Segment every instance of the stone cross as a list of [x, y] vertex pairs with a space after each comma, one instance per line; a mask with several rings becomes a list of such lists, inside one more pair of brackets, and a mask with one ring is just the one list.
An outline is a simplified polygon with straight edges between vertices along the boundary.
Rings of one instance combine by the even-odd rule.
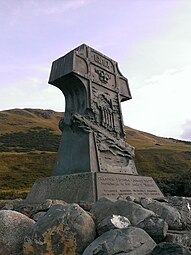
[[131, 99], [131, 95], [127, 79], [121, 73], [116, 62], [85, 44], [83, 44], [62, 57], [53, 62], [50, 76], [49, 83], [59, 88], [64, 94], [66, 101], [66, 105], [64, 117], [59, 123], [59, 127], [63, 132], [53, 175], [63, 175], [88, 172], [103, 172], [116, 173], [137, 174], [134, 162], [134, 148], [127, 144], [123, 127], [123, 121], [121, 109], [121, 102]]

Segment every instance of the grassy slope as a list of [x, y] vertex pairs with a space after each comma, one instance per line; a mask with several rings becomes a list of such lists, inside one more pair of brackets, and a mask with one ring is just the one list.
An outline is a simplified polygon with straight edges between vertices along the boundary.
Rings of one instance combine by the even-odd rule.
[[46, 176], [50, 176], [52, 171], [60, 138], [60, 132], [58, 128], [58, 123], [64, 114], [48, 110], [44, 111], [39, 109], [14, 109], [12, 110], [0, 111], [0, 165], [0, 198], [7, 197], [16, 197], [21, 195], [19, 194], [28, 192], [35, 180], [40, 177]]
[[136, 149], [136, 160], [135, 158], [137, 168], [139, 172], [144, 175], [150, 175], [154, 177], [157, 176], [172, 176], [176, 174], [181, 174], [187, 172], [191, 169], [191, 142], [186, 142], [173, 139], [169, 139], [160, 137], [144, 132], [132, 129], [128, 127], [125, 127], [128, 142], [133, 145]]
[[[60, 138], [60, 132], [58, 128], [58, 122], [64, 113], [55, 112], [51, 110], [27, 109], [14, 109], [0, 112], [0, 145], [1, 149], [0, 158], [0, 189], [1, 197], [10, 193], [10, 197], [17, 196], [23, 192], [27, 192], [37, 178], [44, 176], [50, 176], [53, 167]], [[159, 137], [127, 127], [125, 127], [126, 134], [128, 143], [132, 145], [136, 148], [136, 164], [139, 174], [146, 175], [150, 175], [154, 177], [159, 176], [163, 176], [167, 177], [186, 172], [191, 170], [191, 143], [187, 143], [179, 141]]]
[[25, 132], [32, 128], [38, 127], [45, 128], [51, 128], [54, 132], [55, 134], [59, 134], [59, 129], [57, 128], [57, 124], [64, 114], [60, 112], [55, 112], [51, 110], [29, 109], [13, 109], [11, 110], [1, 111], [0, 114], [0, 119], [1, 123], [0, 128], [0, 133], [1, 135], [6, 133], [15, 132], [20, 132], [18, 131]]

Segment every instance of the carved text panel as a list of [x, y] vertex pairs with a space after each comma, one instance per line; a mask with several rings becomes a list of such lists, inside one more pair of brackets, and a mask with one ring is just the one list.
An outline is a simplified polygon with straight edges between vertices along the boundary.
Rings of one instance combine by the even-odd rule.
[[159, 189], [154, 181], [151, 177], [137, 176], [130, 175], [116, 174], [108, 174], [98, 173], [97, 176], [97, 186], [98, 198], [103, 197], [107, 197], [114, 198], [123, 197], [125, 198], [130, 195], [136, 197], [148, 197], [152, 198], [163, 197], [162, 193]]

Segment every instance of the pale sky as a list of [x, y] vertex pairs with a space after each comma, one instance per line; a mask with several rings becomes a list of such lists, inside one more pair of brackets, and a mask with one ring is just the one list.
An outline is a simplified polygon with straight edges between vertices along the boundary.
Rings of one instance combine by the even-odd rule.
[[64, 95], [57, 88], [48, 84], [51, 63], [71, 50], [84, 43], [94, 48], [118, 62], [121, 71], [128, 80], [133, 99], [122, 104], [124, 121], [125, 125], [160, 136], [191, 140], [191, 26], [191, 0], [0, 0], [0, 29], [1, 33], [0, 40], [0, 89], [0, 110], [16, 108], [32, 108], [51, 109], [57, 111], [65, 111]]

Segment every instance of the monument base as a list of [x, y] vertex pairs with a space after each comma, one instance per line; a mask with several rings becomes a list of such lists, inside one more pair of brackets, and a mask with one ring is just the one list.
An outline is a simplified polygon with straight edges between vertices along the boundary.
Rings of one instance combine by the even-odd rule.
[[40, 203], [47, 199], [61, 199], [69, 203], [89, 202], [92, 203], [102, 197], [106, 197], [116, 199], [121, 196], [125, 198], [130, 195], [136, 198], [145, 197], [156, 198], [163, 197], [162, 193], [154, 181], [152, 177], [141, 176], [137, 175], [118, 174], [106, 173], [102, 173], [98, 172], [94, 173], [83, 173], [70, 175], [58, 176], [54, 176], [45, 178], [41, 178], [36, 181], [33, 186], [31, 191], [26, 198], [27, 202], [34, 203]]

